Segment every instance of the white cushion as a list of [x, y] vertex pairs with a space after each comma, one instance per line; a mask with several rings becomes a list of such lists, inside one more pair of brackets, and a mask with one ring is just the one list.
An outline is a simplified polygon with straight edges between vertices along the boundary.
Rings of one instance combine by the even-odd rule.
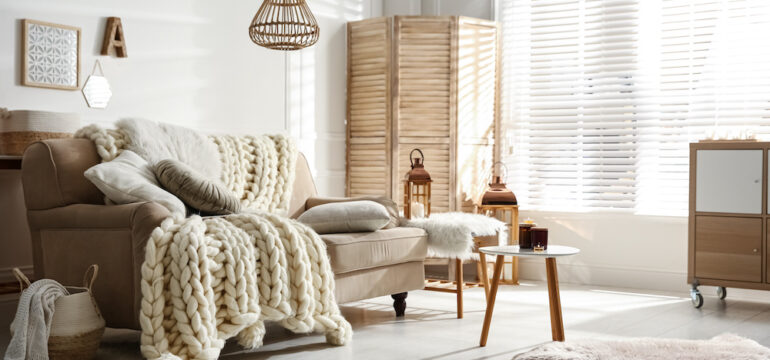
[[88, 179], [112, 201], [117, 204], [123, 204], [148, 201], [158, 203], [166, 208], [173, 214], [185, 215], [185, 206], [182, 201], [170, 193], [161, 188], [148, 162], [140, 157], [132, 151], [124, 150], [118, 157], [111, 161], [102, 163], [94, 166], [85, 171], [84, 175]]
[[378, 230], [382, 228], [389, 223], [390, 219], [388, 211], [384, 206], [376, 202], [367, 200], [363, 201], [357, 201], [330, 203], [316, 206], [309, 209], [299, 216], [297, 220], [309, 226], [319, 234], [363, 232], [370, 232]]

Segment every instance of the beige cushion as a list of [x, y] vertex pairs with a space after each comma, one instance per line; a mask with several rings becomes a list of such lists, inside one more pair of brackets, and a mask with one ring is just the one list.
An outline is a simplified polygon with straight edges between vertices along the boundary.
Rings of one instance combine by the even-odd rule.
[[185, 205], [175, 196], [161, 188], [147, 161], [130, 151], [126, 150], [113, 160], [93, 166], [84, 172], [85, 177], [89, 179], [94, 185], [104, 193], [107, 198], [117, 204], [125, 204], [138, 202], [153, 201], [158, 203], [165, 207], [172, 213], [185, 215]]
[[357, 201], [365, 200], [374, 201], [384, 206], [387, 210], [391, 219], [382, 229], [388, 229], [400, 226], [399, 225], [399, 212], [397, 203], [391, 199], [381, 196], [360, 196], [358, 197], [311, 197], [307, 199], [306, 204], [307, 210], [317, 206], [330, 203]]
[[380, 229], [388, 223], [390, 218], [386, 209], [381, 205], [372, 201], [353, 201], [351, 202], [345, 202], [325, 204], [309, 209], [300, 215], [297, 220], [309, 226], [319, 234], [338, 233], [365, 232], [375, 231]]
[[423, 261], [427, 253], [427, 236], [424, 230], [417, 228], [398, 227], [393, 229], [381, 230], [374, 232], [338, 234], [329, 234], [321, 235], [322, 240], [326, 243], [332, 269], [336, 274], [414, 261]]
[[205, 213], [217, 215], [231, 214], [240, 211], [240, 202], [233, 193], [219, 183], [209, 179], [182, 162], [171, 159], [159, 161], [154, 168], [155, 174], [162, 185], [169, 191], [178, 197], [188, 205]]

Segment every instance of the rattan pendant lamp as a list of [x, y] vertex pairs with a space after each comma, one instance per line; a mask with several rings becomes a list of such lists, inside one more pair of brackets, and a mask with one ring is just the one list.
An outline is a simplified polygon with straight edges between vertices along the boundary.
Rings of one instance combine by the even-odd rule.
[[268, 48], [278, 50], [297, 50], [311, 46], [316, 43], [319, 37], [319, 26], [305, 0], [264, 0], [252, 21], [249, 30], [250, 37], [255, 44]]

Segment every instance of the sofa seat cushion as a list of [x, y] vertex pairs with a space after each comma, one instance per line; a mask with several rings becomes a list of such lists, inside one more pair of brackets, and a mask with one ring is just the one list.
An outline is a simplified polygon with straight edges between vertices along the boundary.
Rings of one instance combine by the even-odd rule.
[[326, 234], [320, 236], [326, 244], [332, 269], [335, 274], [340, 274], [360, 270], [415, 261], [423, 261], [427, 253], [427, 236], [424, 230], [416, 228], [397, 227], [394, 228], [362, 233]]

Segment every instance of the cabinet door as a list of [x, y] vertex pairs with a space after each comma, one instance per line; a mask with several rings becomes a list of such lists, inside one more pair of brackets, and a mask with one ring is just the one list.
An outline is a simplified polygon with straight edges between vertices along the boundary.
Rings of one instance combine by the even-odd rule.
[[710, 216], [696, 216], [695, 233], [695, 276], [701, 278], [741, 281], [762, 282], [762, 218], [754, 218], [724, 217]]
[[763, 150], [697, 150], [696, 179], [696, 211], [709, 212], [758, 214], [762, 213], [762, 196]]

